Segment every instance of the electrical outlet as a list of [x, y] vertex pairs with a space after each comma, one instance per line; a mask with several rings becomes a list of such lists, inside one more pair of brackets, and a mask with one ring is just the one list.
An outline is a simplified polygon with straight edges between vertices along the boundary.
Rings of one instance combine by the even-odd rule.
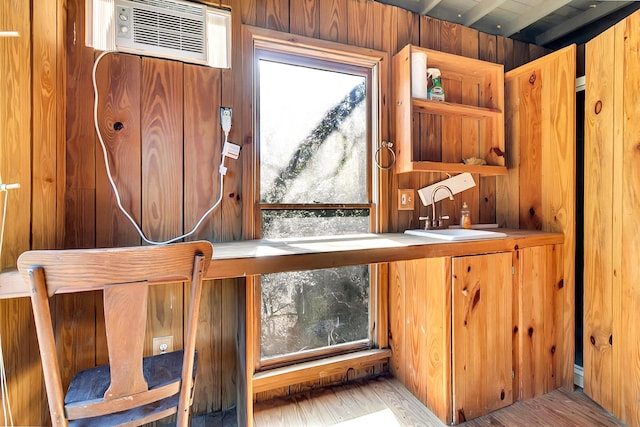
[[413, 189], [398, 189], [398, 210], [414, 210], [414, 194], [415, 194]]
[[157, 337], [153, 338], [153, 355], [157, 355], [159, 354], [171, 352], [173, 351], [173, 336], [165, 336], [163, 337]]

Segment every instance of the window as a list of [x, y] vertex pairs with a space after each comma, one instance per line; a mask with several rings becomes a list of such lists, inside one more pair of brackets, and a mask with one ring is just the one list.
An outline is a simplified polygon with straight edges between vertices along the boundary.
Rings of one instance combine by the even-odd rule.
[[[257, 234], [260, 238], [302, 240], [311, 236], [330, 236], [373, 232], [376, 226], [375, 183], [372, 162], [372, 142], [376, 136], [377, 116], [375, 82], [376, 68], [374, 63], [366, 64], [361, 60], [335, 54], [328, 58], [313, 51], [281, 49], [268, 46], [254, 49], [254, 71], [256, 162], [255, 219]], [[260, 332], [255, 344], [257, 368], [267, 368], [342, 352], [371, 347], [373, 319], [371, 302], [373, 279], [369, 265], [262, 275], [255, 283], [254, 292], [256, 331]]]

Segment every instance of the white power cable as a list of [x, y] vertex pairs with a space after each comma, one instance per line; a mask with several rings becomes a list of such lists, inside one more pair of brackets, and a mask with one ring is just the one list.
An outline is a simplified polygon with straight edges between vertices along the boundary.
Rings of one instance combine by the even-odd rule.
[[[4, 426], [10, 425], [13, 426], [13, 418], [9, 398], [6, 372], [3, 354], [1, 335], [0, 336], [0, 396], [2, 400], [2, 410], [4, 418]], [[2, 184], [2, 180], [0, 176], [0, 193], [3, 193], [3, 202], [2, 219], [0, 225], [0, 261], [2, 258], [2, 251], [8, 201], [8, 197], [7, 190], [19, 188], [19, 184]], [[7, 414], [9, 418], [10, 424], [7, 424]]]
[[[94, 93], [94, 126], [102, 149], [107, 176], [114, 193], [115, 198], [119, 209], [132, 224], [144, 242], [153, 245], [159, 245], [168, 244], [190, 236], [200, 227], [206, 217], [210, 215], [217, 207], [221, 202], [223, 195], [223, 183], [226, 172], [226, 167], [224, 167], [225, 155], [223, 151], [220, 167], [220, 191], [218, 199], [202, 216], [189, 232], [171, 239], [159, 242], [148, 239], [136, 222], [128, 212], [122, 205], [119, 192], [112, 176], [105, 143], [101, 134], [98, 123], [98, 92], [96, 78], [96, 73], [97, 67], [101, 59], [107, 54], [114, 51], [104, 51], [95, 60], [92, 73], [92, 78]], [[230, 120], [229, 127], [224, 129], [225, 137], [225, 146], [228, 142], [227, 139], [230, 127]]]

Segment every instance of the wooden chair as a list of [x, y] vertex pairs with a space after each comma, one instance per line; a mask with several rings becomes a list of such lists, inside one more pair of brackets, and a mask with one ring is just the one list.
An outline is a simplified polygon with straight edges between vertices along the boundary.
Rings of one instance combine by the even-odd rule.
[[[195, 351], [196, 329], [201, 294], [203, 273], [208, 267], [212, 254], [212, 245], [208, 242], [191, 242], [162, 246], [76, 250], [40, 250], [24, 252], [18, 259], [18, 268], [30, 287], [37, 336], [40, 348], [46, 388], [53, 426], [91, 426], [140, 425], [177, 413], [177, 426], [188, 426], [197, 358]], [[103, 290], [109, 365], [90, 369], [77, 373], [72, 380], [65, 396], [63, 390], [48, 298], [56, 294], [96, 290]], [[147, 298], [150, 285], [181, 281], [189, 282], [189, 304], [183, 350], [143, 358], [147, 311]]]

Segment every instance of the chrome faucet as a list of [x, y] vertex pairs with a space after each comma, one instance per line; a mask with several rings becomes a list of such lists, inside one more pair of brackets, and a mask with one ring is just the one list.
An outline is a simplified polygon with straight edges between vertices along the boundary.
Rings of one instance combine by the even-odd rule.
[[448, 191], [449, 195], [449, 199], [453, 201], [454, 199], [452, 190], [448, 186], [444, 185], [438, 185], [433, 191], [431, 196], [432, 216], [430, 217], [420, 217], [419, 220], [425, 220], [425, 229], [438, 229], [446, 227], [443, 221], [451, 218], [447, 215], [448, 216], [442, 216], [436, 219], [435, 197], [437, 192], [440, 190], [444, 190]]

